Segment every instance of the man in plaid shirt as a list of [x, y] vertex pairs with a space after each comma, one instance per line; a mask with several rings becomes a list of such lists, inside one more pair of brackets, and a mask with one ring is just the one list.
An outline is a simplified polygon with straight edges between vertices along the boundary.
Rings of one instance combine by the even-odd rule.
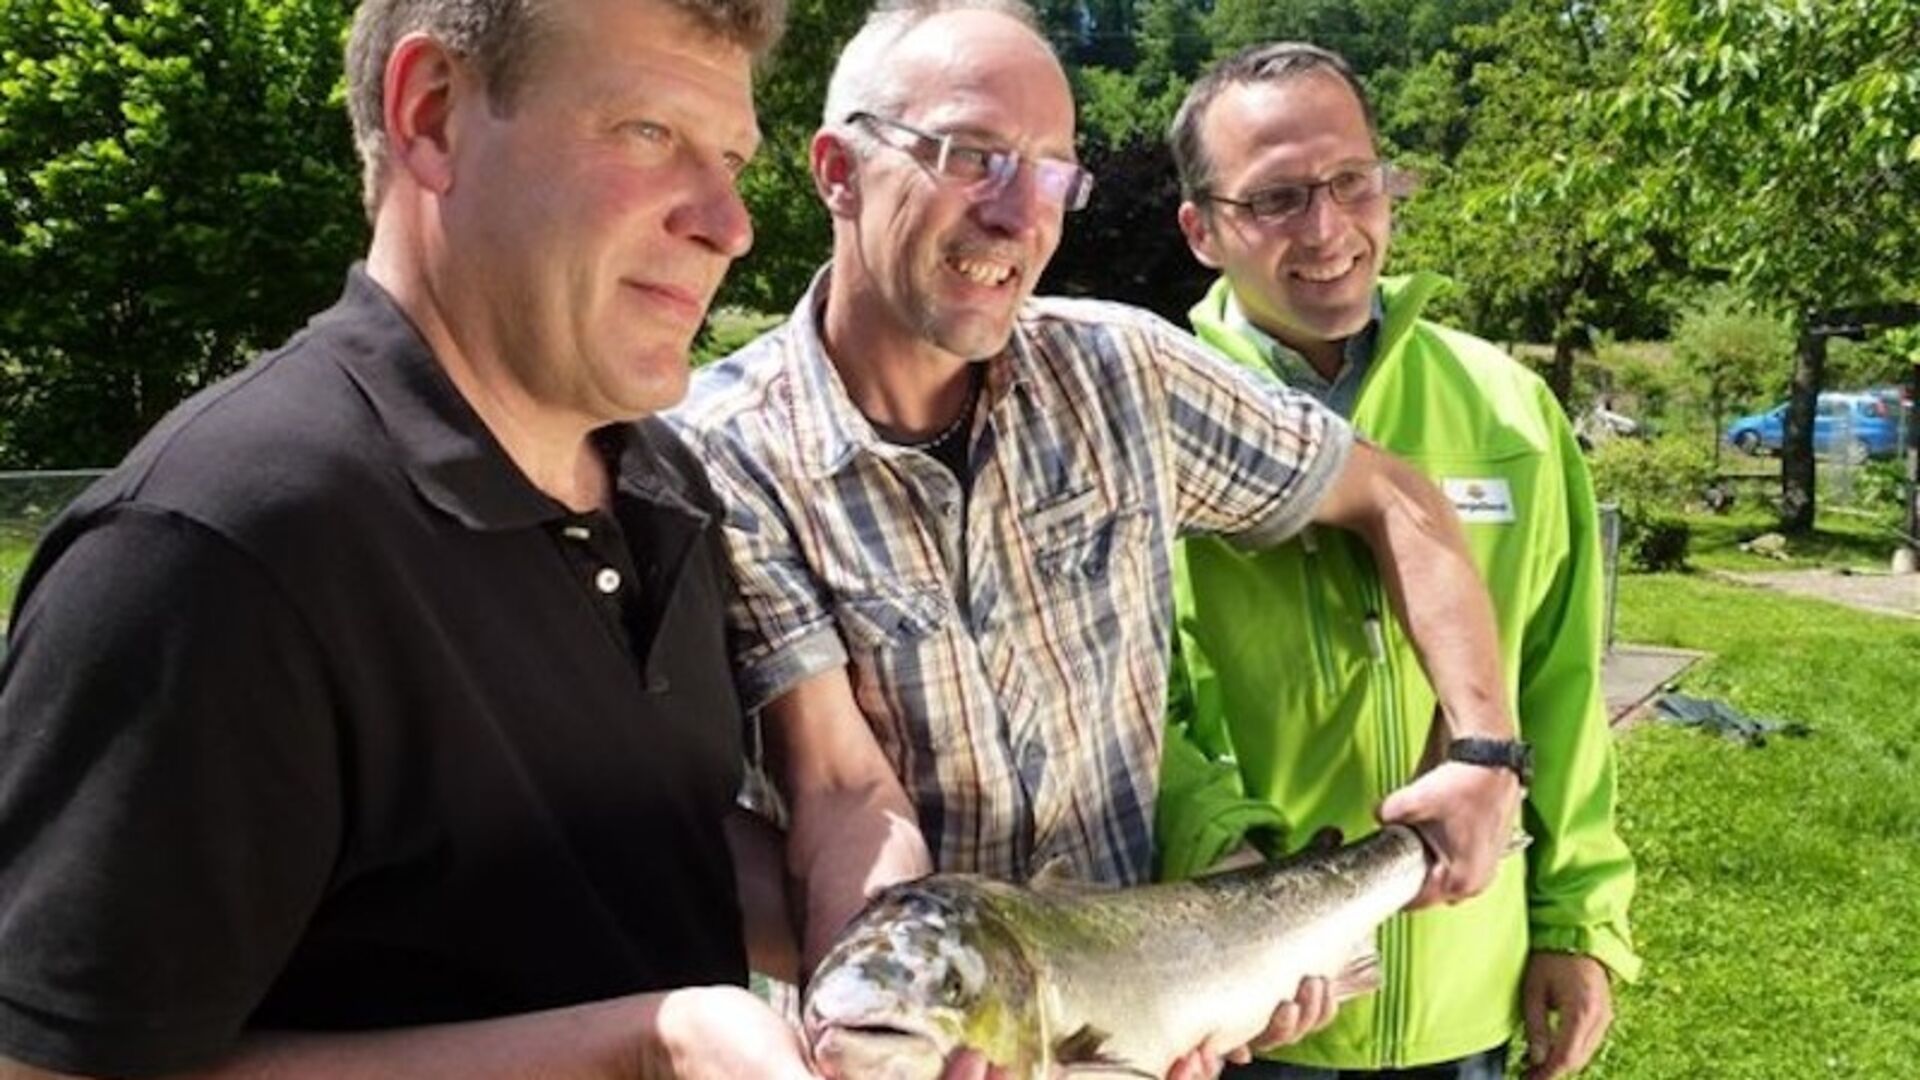
[[[786, 323], [702, 374], [677, 419], [703, 456], [722, 501], [737, 590], [728, 620], [743, 703], [759, 712], [769, 768], [789, 811], [788, 867], [803, 884], [805, 957], [815, 959], [873, 889], [936, 867], [1021, 879], [1052, 862], [1087, 880], [1126, 885], [1149, 878], [1170, 627], [1171, 546], [1184, 533], [1223, 534], [1250, 548], [1280, 542], [1312, 521], [1356, 530], [1368, 540], [1445, 708], [1446, 735], [1513, 739], [1489, 605], [1447, 500], [1408, 467], [1354, 439], [1345, 422], [1310, 399], [1245, 373], [1158, 318], [1120, 305], [1030, 296], [1069, 212], [1085, 205], [1092, 179], [1074, 160], [1074, 109], [1065, 74], [1018, 0], [883, 2], [840, 57], [810, 160], [818, 191], [833, 218], [834, 254]], [[1510, 771], [1446, 762], [1382, 804], [1383, 818], [1419, 823], [1442, 858], [1422, 900], [1455, 900], [1483, 888], [1512, 829], [1520, 784]], [[1279, 1009], [1268, 1039], [1290, 1039], [1332, 1016], [1321, 985]]]

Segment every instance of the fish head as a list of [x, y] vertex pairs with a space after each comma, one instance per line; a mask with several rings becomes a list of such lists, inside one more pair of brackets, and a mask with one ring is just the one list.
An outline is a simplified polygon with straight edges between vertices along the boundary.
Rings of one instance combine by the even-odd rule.
[[1035, 975], [1020, 945], [977, 895], [952, 879], [935, 878], [887, 889], [851, 924], [817, 968], [807, 988], [802, 1020], [815, 1067], [830, 1080], [936, 1080], [955, 1050], [970, 1047], [1017, 1076], [1037, 1075], [1044, 1054]]

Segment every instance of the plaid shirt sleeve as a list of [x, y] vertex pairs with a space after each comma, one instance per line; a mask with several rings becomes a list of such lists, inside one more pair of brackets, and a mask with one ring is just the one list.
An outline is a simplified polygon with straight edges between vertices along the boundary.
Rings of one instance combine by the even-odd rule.
[[1182, 532], [1221, 533], [1244, 547], [1257, 548], [1280, 543], [1306, 525], [1344, 466], [1354, 439], [1348, 422], [1308, 396], [1246, 371], [1186, 334], [1162, 324], [1150, 348], [1165, 395], [1175, 467], [1176, 511]]
[[800, 548], [796, 524], [765, 461], [740, 445], [727, 428], [706, 433], [702, 443], [711, 484], [726, 508], [722, 531], [734, 584], [728, 607], [727, 626], [737, 688], [745, 709], [756, 711], [811, 675], [845, 665], [848, 656], [822, 587]]

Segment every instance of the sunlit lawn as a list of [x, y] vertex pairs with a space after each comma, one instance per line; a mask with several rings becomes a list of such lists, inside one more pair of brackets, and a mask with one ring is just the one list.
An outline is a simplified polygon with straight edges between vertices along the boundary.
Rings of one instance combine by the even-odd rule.
[[0, 525], [0, 630], [4, 630], [10, 612], [15, 591], [33, 550], [34, 537], [19, 529]]
[[1748, 504], [1724, 515], [1692, 514], [1686, 518], [1694, 533], [1689, 564], [1703, 570], [1756, 571], [1822, 567], [1843, 567], [1879, 571], [1886, 570], [1897, 538], [1890, 529], [1896, 520], [1891, 511], [1867, 514], [1823, 509], [1817, 515], [1813, 533], [1786, 540], [1785, 560], [1740, 550], [1738, 544], [1778, 529], [1778, 517], [1771, 509]]
[[[1683, 676], [1685, 692], [1727, 700], [1751, 715], [1803, 721], [1815, 729], [1809, 739], [1775, 738], [1760, 749], [1695, 731], [1644, 723], [1621, 736], [1621, 826], [1640, 860], [1641, 880], [1633, 921], [1649, 966], [1641, 982], [1620, 994], [1615, 1034], [1590, 1076], [1612, 1078], [1909, 1077], [1920, 1061], [1920, 863], [1920, 717], [1913, 688], [1920, 671], [1920, 620], [1875, 615], [1688, 575], [1629, 575], [1619, 585], [1619, 627], [1622, 640], [1709, 650], [1715, 655]], [[1832, 546], [1852, 551], [1850, 533], [1839, 532]], [[1717, 564], [1723, 556], [1708, 550], [1695, 561]]]

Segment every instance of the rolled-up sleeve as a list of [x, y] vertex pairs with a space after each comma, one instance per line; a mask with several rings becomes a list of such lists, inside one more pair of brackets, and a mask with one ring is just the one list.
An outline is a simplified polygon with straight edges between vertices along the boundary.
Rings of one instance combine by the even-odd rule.
[[1221, 534], [1242, 547], [1264, 547], [1281, 542], [1305, 526], [1343, 468], [1355, 437], [1346, 421], [1310, 397], [1242, 369], [1194, 339], [1166, 325], [1155, 337], [1152, 350], [1166, 401], [1175, 467], [1177, 513], [1182, 533]]
[[811, 675], [845, 665], [848, 657], [823, 589], [802, 551], [793, 516], [782, 502], [767, 463], [747, 450], [724, 428], [697, 436], [713, 488], [725, 507], [723, 532], [733, 583], [727, 614], [728, 637], [738, 694], [747, 709], [756, 711]]

